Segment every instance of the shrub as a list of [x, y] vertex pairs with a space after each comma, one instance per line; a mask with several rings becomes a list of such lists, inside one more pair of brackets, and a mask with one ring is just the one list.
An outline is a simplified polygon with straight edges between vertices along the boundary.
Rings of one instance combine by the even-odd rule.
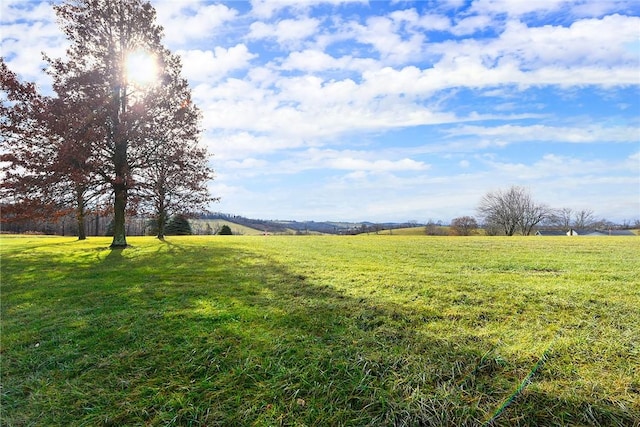
[[221, 235], [231, 235], [233, 234], [232, 231], [228, 225], [224, 224], [221, 228], [218, 234]]
[[175, 215], [171, 217], [166, 226], [165, 233], [167, 235], [193, 235], [192, 230], [189, 222], [185, 215]]
[[451, 223], [452, 234], [460, 236], [467, 236], [473, 234], [478, 229], [478, 225], [474, 217], [467, 216], [462, 217], [454, 218]]

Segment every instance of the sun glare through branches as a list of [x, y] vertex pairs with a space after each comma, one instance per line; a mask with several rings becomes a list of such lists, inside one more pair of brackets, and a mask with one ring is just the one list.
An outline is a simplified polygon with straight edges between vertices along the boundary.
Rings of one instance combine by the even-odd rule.
[[138, 85], [149, 85], [156, 81], [158, 76], [158, 68], [156, 58], [147, 52], [140, 50], [129, 53], [126, 59], [125, 70], [126, 70], [127, 80], [131, 83]]

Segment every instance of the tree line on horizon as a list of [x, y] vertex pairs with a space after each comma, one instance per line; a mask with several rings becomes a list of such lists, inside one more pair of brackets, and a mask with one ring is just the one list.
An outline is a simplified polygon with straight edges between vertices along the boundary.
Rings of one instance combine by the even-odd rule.
[[[540, 228], [562, 230], [594, 228], [599, 229], [619, 229], [640, 228], [640, 219], [636, 219], [634, 223], [615, 224], [604, 219], [596, 219], [593, 211], [588, 209], [576, 210], [569, 208], [553, 208], [545, 204], [535, 201], [528, 190], [521, 186], [514, 185], [508, 188], [489, 191], [482, 197], [476, 209], [479, 221], [474, 217], [470, 216], [457, 217], [452, 220], [450, 226], [451, 230], [450, 234], [459, 235], [468, 235], [473, 234], [482, 227], [485, 235], [501, 235], [512, 236], [516, 234], [527, 236], [532, 234], [535, 230]], [[430, 232], [428, 224], [426, 230], [427, 234], [438, 234]]]
[[[503, 229], [497, 224], [488, 223], [485, 219], [467, 215], [454, 218], [449, 222], [430, 219], [424, 222], [420, 222], [413, 220], [400, 223], [349, 222], [277, 220], [253, 219], [239, 215], [208, 211], [186, 217], [180, 214], [172, 215], [166, 224], [165, 235], [209, 235], [222, 234], [223, 223], [231, 223], [254, 229], [267, 234], [298, 234], [303, 235], [313, 233], [345, 235], [390, 233], [394, 234], [397, 229], [418, 228], [422, 229], [422, 234], [433, 236], [457, 236], [482, 235], [493, 236], [504, 235]], [[640, 229], [640, 219], [616, 223], [597, 217], [591, 209], [575, 210], [569, 208], [549, 209], [549, 215], [531, 230], [559, 230], [566, 232], [571, 229], [579, 230], [590, 229], [602, 231]], [[67, 235], [78, 235], [77, 224], [73, 216], [69, 214], [52, 220], [27, 220], [0, 224], [0, 233]], [[85, 234], [93, 236], [113, 236], [113, 215], [102, 216], [91, 210], [86, 216], [87, 220]], [[157, 235], [157, 222], [152, 216], [138, 215], [127, 217], [127, 235]], [[242, 230], [235, 230], [231, 234], [243, 234]], [[521, 229], [516, 229], [513, 234], [522, 234]]]
[[[156, 24], [156, 12], [149, 2], [141, 0], [67, 0], [53, 6], [62, 29], [70, 44], [65, 58], [51, 58], [45, 55], [46, 71], [53, 81], [53, 95], [41, 94], [34, 83], [20, 81], [17, 75], [9, 69], [4, 58], [0, 58], [0, 90], [1, 168], [0, 200], [2, 223], [26, 221], [51, 221], [74, 213], [79, 239], [86, 238], [86, 217], [89, 212], [97, 217], [112, 216], [113, 238], [111, 248], [126, 248], [127, 216], [146, 215], [156, 220], [158, 238], [163, 238], [168, 219], [177, 214], [187, 215], [203, 211], [213, 199], [207, 189], [207, 182], [213, 178], [213, 172], [208, 165], [209, 153], [199, 145], [201, 112], [191, 101], [191, 90], [182, 73], [181, 60], [162, 45], [162, 27]], [[135, 54], [151, 57], [157, 67], [157, 76], [148, 83], [135, 82], [128, 74], [127, 60]]]

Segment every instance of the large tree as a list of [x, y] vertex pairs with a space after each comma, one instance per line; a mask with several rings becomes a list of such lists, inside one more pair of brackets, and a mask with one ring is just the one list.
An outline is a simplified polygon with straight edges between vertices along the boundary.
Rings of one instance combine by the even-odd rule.
[[483, 196], [477, 208], [479, 216], [483, 219], [485, 226], [492, 227], [499, 227], [505, 235], [511, 236], [519, 230], [524, 235], [529, 235], [534, 227], [550, 215], [551, 210], [544, 205], [534, 202], [528, 190], [519, 186], [513, 186], [508, 189], [502, 190], [491, 191]]
[[491, 191], [483, 196], [477, 209], [479, 217], [483, 219], [484, 226], [499, 227], [505, 235], [510, 236], [516, 232], [521, 214], [519, 196], [522, 190], [520, 187], [512, 187], [507, 190], [501, 190]]
[[[155, 11], [149, 3], [141, 0], [68, 0], [61, 4], [54, 6], [63, 30], [70, 42], [65, 59], [50, 60], [50, 72], [57, 86], [65, 88], [66, 92], [75, 95], [75, 102], [91, 111], [91, 125], [99, 127], [94, 133], [97, 137], [92, 143], [90, 162], [94, 171], [110, 188], [113, 194], [114, 224], [113, 249], [127, 246], [125, 220], [129, 195], [136, 192], [137, 177], [143, 176], [135, 168], [146, 168], [154, 144], [180, 144], [179, 140], [173, 138], [161, 140], [154, 138], [153, 126], [158, 122], [153, 119], [164, 112], [167, 117], [175, 116], [173, 110], [180, 108], [184, 100], [184, 91], [176, 93], [158, 88], [177, 88], [176, 82], [180, 79], [180, 63], [161, 43], [162, 29], [155, 21]], [[155, 59], [158, 69], [157, 76], [144, 84], [137, 84], [126, 65], [134, 55]], [[184, 124], [167, 121], [163, 127], [169, 132]]]
[[[153, 215], [157, 229], [157, 237], [163, 240], [168, 218], [177, 214], [189, 215], [206, 210], [208, 204], [216, 199], [210, 197], [206, 184], [213, 177], [213, 172], [208, 165], [209, 156], [206, 149], [198, 145], [200, 111], [190, 100], [190, 92], [187, 81], [178, 75], [172, 75], [170, 80], [165, 80], [165, 85], [155, 88], [154, 99], [160, 103], [145, 105], [146, 110], [152, 113], [149, 119], [149, 128], [146, 134], [146, 143], [140, 146], [144, 149], [138, 158], [143, 164], [135, 168], [139, 172], [136, 176], [138, 183], [135, 194], [141, 208]], [[176, 57], [168, 56], [165, 62], [170, 63], [180, 61]], [[178, 65], [170, 68], [176, 70]]]
[[54, 91], [57, 96], [43, 96], [37, 92], [34, 84], [20, 82], [15, 74], [8, 69], [4, 61], [0, 59], [0, 78], [2, 98], [2, 162], [3, 182], [0, 196], [5, 209], [3, 220], [17, 221], [24, 220], [43, 220], [50, 221], [75, 210], [79, 240], [86, 239], [84, 218], [87, 205], [91, 200], [104, 194], [104, 188], [96, 178], [92, 162], [92, 142], [102, 137], [94, 132], [100, 128], [94, 124], [100, 121], [87, 103], [82, 104], [80, 92], [70, 83], [81, 79], [71, 79], [66, 85], [54, 84]]

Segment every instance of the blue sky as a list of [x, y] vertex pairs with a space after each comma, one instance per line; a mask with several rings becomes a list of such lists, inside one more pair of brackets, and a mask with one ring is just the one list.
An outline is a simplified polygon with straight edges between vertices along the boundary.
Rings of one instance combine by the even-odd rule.
[[[159, 23], [165, 27], [165, 45], [183, 58], [183, 72], [192, 86], [195, 103], [203, 110], [203, 143], [209, 147], [217, 176], [210, 189], [223, 199], [212, 210], [266, 219], [373, 221], [443, 220], [474, 213], [479, 200], [485, 192], [516, 185], [527, 187], [536, 201], [558, 208], [589, 209], [598, 217], [617, 221], [640, 219], [640, 3], [636, 1], [492, 0], [403, 1], [269, 0], [214, 2], [185, 0], [153, 0]], [[25, 79], [37, 82], [44, 91], [50, 90], [48, 78], [41, 72], [43, 51], [53, 57], [64, 56], [65, 43], [48, 3], [3, 0], [0, 7], [2, 51], [10, 67]]]

